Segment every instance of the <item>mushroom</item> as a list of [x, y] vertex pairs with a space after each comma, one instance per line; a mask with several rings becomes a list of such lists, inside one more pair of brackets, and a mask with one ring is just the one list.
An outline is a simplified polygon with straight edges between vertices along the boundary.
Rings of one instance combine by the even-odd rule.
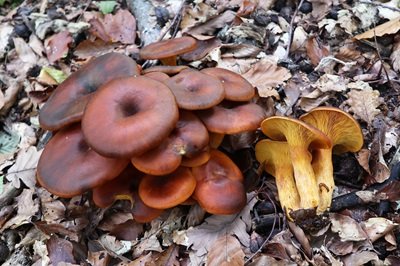
[[132, 157], [131, 161], [134, 166], [141, 171], [147, 174], [154, 175], [165, 175], [170, 173], [177, 169], [181, 163], [181, 161], [183, 156], [191, 157], [201, 152], [208, 144], [209, 140], [208, 131], [200, 120], [192, 113], [188, 111], [181, 110], [179, 119], [174, 130], [172, 132], [159, 146], [138, 156]]
[[139, 190], [138, 188], [139, 195], [143, 202], [148, 206], [158, 209], [167, 209], [178, 205], [186, 201], [192, 195], [196, 185], [196, 180], [189, 169], [185, 167], [179, 167], [177, 170], [170, 174], [165, 176], [156, 176], [148, 175], [144, 176], [139, 185]]
[[166, 85], [170, 88], [176, 99], [178, 106], [183, 109], [190, 110], [197, 110], [206, 109], [216, 105], [224, 99], [225, 93], [221, 82], [216, 78], [191, 69], [187, 69], [182, 71], [165, 82]]
[[331, 204], [334, 185], [332, 158], [332, 148], [334, 153], [355, 152], [360, 150], [363, 145], [363, 136], [361, 128], [355, 119], [345, 112], [337, 108], [331, 107], [317, 107], [300, 117], [301, 120], [317, 128], [327, 135], [332, 140], [332, 146], [325, 149], [315, 149], [313, 152], [313, 159], [312, 164], [315, 174], [320, 192], [320, 203], [317, 211], [321, 213], [328, 209]]
[[39, 121], [42, 128], [53, 131], [57, 130], [67, 125], [80, 121], [87, 103], [95, 91], [102, 85], [116, 78], [139, 75], [138, 68], [136, 62], [129, 57], [118, 53], [108, 53], [92, 60], [70, 76], [61, 84], [57, 88], [52, 94], [48, 100], [40, 110]]
[[226, 69], [220, 68], [206, 68], [200, 71], [203, 73], [218, 78], [222, 82], [225, 92], [225, 99], [233, 101], [248, 101], [252, 99], [255, 94], [255, 90], [253, 86], [244, 78], [240, 75], [236, 73]]
[[179, 73], [183, 70], [187, 69], [190, 67], [183, 65], [178, 66], [174, 66], [156, 65], [158, 66], [153, 66], [146, 69], [142, 71], [142, 74], [147, 74], [155, 72], [161, 72], [168, 75], [175, 75]]
[[46, 145], [39, 160], [37, 168], [37, 179], [39, 184], [55, 195], [68, 198], [78, 195], [94, 187], [101, 185], [106, 182], [113, 179], [120, 174], [130, 161], [128, 160], [103, 157], [90, 148], [84, 140], [82, 132], [79, 124], [77, 124], [62, 129], [56, 133]]
[[176, 38], [162, 41], [150, 44], [142, 48], [139, 52], [139, 54], [142, 59], [149, 60], [160, 59], [163, 65], [167, 65], [176, 66], [176, 56], [191, 51], [195, 49], [197, 44], [195, 39], [191, 37], [186, 36], [184, 37]]
[[[220, 106], [215, 106], [209, 109], [205, 110], [197, 111], [196, 113], [206, 126], [209, 131], [214, 133], [225, 134], [235, 134], [240, 133], [246, 131], [256, 130], [259, 126], [261, 122], [266, 116], [266, 114], [262, 107], [254, 103], [246, 103], [244, 104], [235, 105], [231, 108]], [[228, 102], [224, 102], [225, 104]]]
[[202, 151], [194, 156], [190, 157], [184, 156], [182, 157], [181, 166], [190, 167], [196, 167], [201, 165], [207, 162], [210, 158], [210, 151], [209, 146]]
[[267, 139], [265, 139], [258, 142], [255, 147], [256, 160], [262, 164], [266, 172], [275, 177], [278, 193], [279, 200], [282, 208], [290, 220], [294, 219], [290, 216], [290, 212], [300, 209], [300, 197], [296, 187], [296, 184], [294, 179], [293, 168], [290, 158], [290, 151], [287, 142], [278, 141], [274, 141]]
[[82, 129], [86, 140], [93, 149], [104, 156], [129, 158], [141, 154], [158, 146], [171, 132], [175, 127], [179, 114], [175, 99], [170, 90], [162, 83], [146, 77], [141, 76], [139, 77], [133, 77], [116, 79], [107, 83], [99, 89], [89, 102], [82, 119]]
[[326, 149], [330, 148], [332, 144], [329, 138], [324, 133], [313, 127], [299, 120], [286, 117], [274, 116], [264, 120], [261, 125], [262, 132], [267, 136], [273, 140], [282, 141], [287, 141], [289, 148], [289, 152], [293, 167], [297, 190], [300, 196], [300, 208], [305, 209], [312, 209], [318, 206], [319, 202], [319, 193], [316, 180], [313, 169], [311, 164], [312, 158], [311, 154], [309, 150], [318, 149]]
[[233, 214], [238, 212], [245, 206], [247, 201], [245, 189], [243, 183], [243, 176], [240, 170], [230, 158], [219, 150], [211, 150], [210, 152], [211, 156], [208, 162], [200, 166], [192, 168], [192, 172], [197, 181], [196, 188], [194, 192], [193, 197], [203, 209], [212, 214]]

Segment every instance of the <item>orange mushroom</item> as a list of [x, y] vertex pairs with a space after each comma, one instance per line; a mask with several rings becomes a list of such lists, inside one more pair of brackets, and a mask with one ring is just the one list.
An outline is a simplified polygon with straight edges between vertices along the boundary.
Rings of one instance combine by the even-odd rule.
[[313, 127], [299, 120], [285, 117], [273, 116], [264, 120], [261, 125], [262, 132], [271, 139], [279, 141], [287, 141], [291, 160], [293, 167], [297, 190], [300, 196], [300, 208], [305, 209], [309, 209], [316, 208], [319, 203], [319, 193], [316, 180], [313, 169], [311, 164], [312, 158], [310, 151], [311, 150], [324, 148], [325, 149], [331, 148], [332, 144], [329, 138], [324, 133]]
[[87, 103], [97, 89], [102, 85], [116, 78], [139, 75], [138, 68], [136, 62], [129, 57], [118, 53], [108, 53], [92, 60], [70, 76], [61, 84], [57, 88], [52, 94], [40, 111], [39, 120], [41, 127], [48, 130], [54, 131], [73, 123], [81, 120]]
[[315, 174], [320, 192], [320, 202], [317, 212], [323, 212], [329, 208], [331, 204], [334, 185], [332, 158], [332, 148], [334, 153], [355, 152], [360, 150], [363, 145], [363, 136], [361, 128], [355, 119], [345, 112], [337, 108], [331, 107], [317, 107], [300, 117], [301, 120], [317, 128], [327, 135], [332, 140], [332, 146], [325, 149], [315, 149], [313, 152], [313, 157], [312, 164]]

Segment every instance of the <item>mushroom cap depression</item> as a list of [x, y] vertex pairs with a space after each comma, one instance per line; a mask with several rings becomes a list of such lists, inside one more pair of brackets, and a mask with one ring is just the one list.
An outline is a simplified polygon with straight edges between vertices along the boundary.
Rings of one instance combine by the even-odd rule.
[[146, 77], [141, 76], [139, 77], [133, 77], [116, 79], [102, 86], [92, 98], [88, 104], [82, 119], [82, 129], [86, 140], [93, 149], [104, 156], [115, 157], [126, 157], [130, 158], [143, 153], [158, 146], [171, 132], [175, 127], [179, 114], [175, 99], [168, 87], [161, 83]]
[[221, 82], [217, 78], [207, 75], [195, 70], [187, 69], [182, 71], [165, 82], [165, 83], [171, 90], [175, 96], [178, 106], [183, 109], [190, 110], [197, 110], [206, 109], [216, 105], [224, 99], [225, 93]]
[[313, 109], [309, 112], [301, 116], [299, 119], [317, 128], [326, 134], [331, 139], [333, 147], [333, 151], [336, 153], [353, 152], [359, 151], [363, 145], [363, 136], [362, 131], [357, 121], [349, 114], [337, 108], [331, 107], [318, 107]]
[[140, 57], [146, 60], [161, 59], [175, 56], [191, 51], [195, 49], [197, 44], [195, 39], [191, 37], [183, 37], [171, 39], [153, 43], [143, 47], [139, 52]]
[[70, 76], [65, 81], [59, 85], [41, 109], [39, 116], [39, 121], [42, 128], [53, 131], [61, 128], [69, 124], [80, 121], [87, 103], [95, 91], [102, 85], [116, 78], [126, 77], [130, 76], [139, 75], [138, 68], [136, 62], [129, 57], [118, 53], [109, 53], [96, 58], [92, 60]]
[[220, 68], [204, 68], [201, 72], [215, 77], [219, 79], [222, 83], [225, 91], [225, 99], [233, 101], [248, 101], [252, 99], [255, 94], [255, 90], [253, 86], [244, 78], [240, 75], [236, 73], [226, 69]]
[[200, 206], [208, 212], [214, 214], [232, 214], [240, 211], [245, 206], [247, 201], [245, 189], [243, 183], [243, 176], [240, 170], [230, 158], [219, 150], [210, 150], [211, 156], [208, 162], [198, 167], [192, 168], [192, 172], [198, 182], [193, 196], [198, 202]]
[[58, 131], [46, 145], [38, 163], [37, 170], [37, 177], [39, 184], [57, 196], [69, 198], [81, 194], [87, 190], [100, 185], [118, 176], [128, 164], [130, 160], [109, 158], [101, 156], [89, 147], [84, 140], [80, 125], [74, 125]]
[[196, 180], [189, 169], [185, 167], [180, 167], [174, 172], [165, 176], [152, 176], [150, 175], [144, 176], [139, 185], [139, 196], [146, 205], [158, 209], [167, 209], [178, 205], [187, 200], [192, 195], [196, 185]]

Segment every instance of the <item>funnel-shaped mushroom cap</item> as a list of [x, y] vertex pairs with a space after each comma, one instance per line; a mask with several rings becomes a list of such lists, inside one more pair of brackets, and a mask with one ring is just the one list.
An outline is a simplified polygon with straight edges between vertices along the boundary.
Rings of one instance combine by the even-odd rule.
[[89, 102], [82, 120], [82, 129], [86, 140], [93, 149], [104, 156], [115, 157], [126, 157], [130, 158], [143, 153], [158, 146], [170, 133], [175, 127], [179, 114], [178, 109], [173, 95], [169, 89], [163, 83], [141, 76], [139, 77], [133, 77], [116, 79], [102, 86], [92, 98]]
[[296, 187], [294, 176], [292, 163], [290, 157], [289, 147], [287, 142], [274, 141], [265, 139], [258, 142], [255, 147], [255, 151], [256, 159], [262, 164], [264, 164], [265, 171], [275, 177], [279, 198], [282, 208], [286, 210], [287, 215], [291, 220], [290, 212], [300, 208], [300, 197]]
[[160, 59], [167, 58], [175, 56], [194, 50], [196, 47], [196, 40], [191, 37], [179, 37], [181, 38], [176, 38], [162, 41], [150, 44], [142, 48], [139, 53], [140, 57], [145, 60], [150, 59], [150, 60], [155, 59]]
[[40, 111], [39, 120], [41, 127], [48, 130], [57, 130], [69, 124], [80, 121], [87, 103], [95, 91], [102, 85], [115, 78], [126, 77], [135, 75], [139, 75], [138, 68], [136, 62], [129, 57], [118, 53], [108, 53], [92, 60], [70, 76], [61, 84], [57, 88], [52, 94]]
[[145, 173], [152, 175], [165, 175], [170, 173], [177, 169], [181, 162], [182, 156], [186, 156], [190, 157], [200, 153], [207, 145], [209, 141], [208, 131], [203, 124], [192, 112], [181, 110], [179, 119], [174, 130], [172, 132], [159, 146], [139, 156], [134, 156], [131, 161], [136, 168]]
[[192, 195], [196, 185], [196, 180], [189, 169], [190, 168], [180, 167], [174, 172], [165, 176], [156, 176], [146, 175], [141, 181], [139, 185], [139, 196], [146, 205], [158, 209], [167, 209], [176, 206], [185, 201]]
[[260, 125], [261, 121], [266, 118], [266, 114], [262, 107], [254, 103], [248, 103], [244, 104], [238, 105], [232, 108], [228, 108], [221, 106], [216, 106], [207, 110], [203, 110], [196, 112], [207, 128], [211, 132], [222, 134], [235, 134], [243, 132], [248, 131], [256, 130]]
[[37, 170], [37, 178], [39, 183], [50, 192], [61, 197], [72, 197], [80, 194], [92, 188], [103, 184], [119, 175], [128, 164], [130, 160], [109, 158], [104, 157], [98, 154], [89, 147], [85, 142], [79, 125], [72, 126], [58, 131], [46, 145], [38, 163]]
[[362, 131], [357, 121], [347, 113], [337, 108], [331, 107], [317, 107], [300, 117], [301, 120], [317, 128], [327, 135], [331, 139], [333, 147], [333, 151], [337, 153], [350, 152], [355, 152], [361, 150], [363, 143], [363, 136]]
[[316, 179], [311, 164], [312, 157], [311, 156], [310, 149], [326, 149], [332, 146], [330, 139], [324, 133], [313, 127], [306, 124], [300, 120], [284, 117], [275, 116], [265, 119], [260, 126], [264, 134], [274, 140], [283, 141], [287, 141], [289, 147], [290, 155], [293, 166], [297, 189], [301, 198], [300, 207], [305, 209], [309, 209], [317, 207], [319, 203], [319, 193]]
[[129, 163], [128, 166], [115, 178], [102, 185], [93, 188], [92, 193], [93, 202], [99, 207], [104, 208], [111, 206], [116, 200], [127, 200], [131, 201], [132, 205], [134, 204], [134, 196], [133, 196], [141, 178], [144, 174], [140, 172], [136, 169]]
[[218, 104], [224, 99], [225, 93], [221, 82], [216, 78], [191, 69], [187, 69], [172, 77], [164, 83], [171, 89], [171, 90], [175, 96], [178, 106], [183, 109], [190, 110], [200, 110], [209, 108]]
[[228, 156], [217, 150], [211, 150], [211, 156], [208, 162], [198, 167], [193, 167], [192, 172], [198, 182], [193, 196], [206, 211], [213, 214], [232, 214], [240, 211], [246, 204], [246, 195], [243, 183], [243, 176], [240, 170]]
[[255, 94], [255, 90], [253, 86], [245, 79], [240, 75], [236, 73], [226, 69], [220, 68], [204, 68], [201, 72], [215, 77], [219, 79], [222, 83], [225, 91], [225, 99], [235, 101], [248, 101], [252, 99]]

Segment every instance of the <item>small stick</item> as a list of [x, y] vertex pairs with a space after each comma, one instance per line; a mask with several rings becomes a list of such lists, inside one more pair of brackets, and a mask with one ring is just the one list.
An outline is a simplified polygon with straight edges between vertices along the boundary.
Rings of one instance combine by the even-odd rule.
[[301, 0], [294, 13], [291, 20], [289, 29], [289, 33], [288, 44], [286, 50], [285, 59], [287, 59], [289, 57], [290, 49], [292, 45], [294, 34], [294, 22], [295, 18], [297, 15], [304, 1], [305, 0]]

